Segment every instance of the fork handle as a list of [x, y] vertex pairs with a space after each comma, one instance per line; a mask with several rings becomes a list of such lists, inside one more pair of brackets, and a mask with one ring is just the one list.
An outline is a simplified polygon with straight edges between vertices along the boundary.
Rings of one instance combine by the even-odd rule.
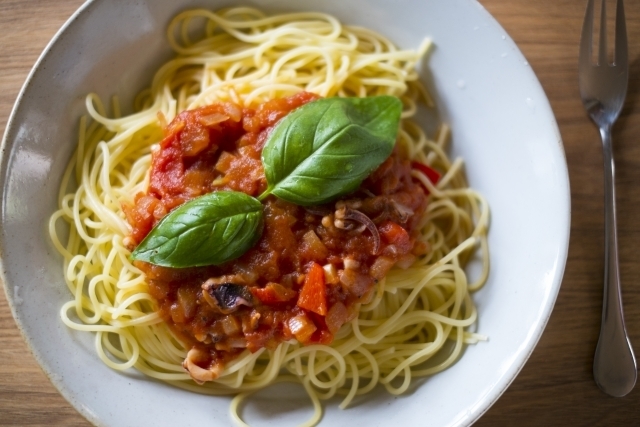
[[600, 335], [595, 353], [593, 371], [595, 381], [602, 391], [614, 397], [620, 397], [629, 393], [634, 387], [637, 377], [637, 369], [634, 354], [626, 332], [621, 298], [617, 236], [616, 203], [615, 199], [614, 162], [612, 150], [611, 131], [610, 126], [600, 128], [603, 145], [604, 170], [605, 218], [605, 255], [603, 304]]

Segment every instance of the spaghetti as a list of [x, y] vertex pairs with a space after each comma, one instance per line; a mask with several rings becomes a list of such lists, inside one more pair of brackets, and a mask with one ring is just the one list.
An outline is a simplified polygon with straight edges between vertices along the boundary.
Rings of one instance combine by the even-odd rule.
[[[60, 208], [50, 219], [49, 230], [53, 243], [63, 257], [65, 281], [74, 298], [62, 306], [61, 318], [71, 329], [95, 332], [95, 347], [100, 359], [113, 369], [122, 370], [134, 367], [144, 374], [189, 390], [216, 395], [235, 394], [231, 414], [240, 425], [239, 403], [250, 394], [278, 381], [301, 381], [314, 402], [315, 414], [305, 425], [315, 425], [321, 417], [320, 401], [342, 394], [341, 408], [381, 383], [392, 395], [406, 392], [413, 378], [431, 375], [448, 368], [459, 356], [464, 345], [486, 338], [468, 330], [478, 316], [470, 294], [485, 283], [489, 268], [487, 238], [489, 213], [486, 201], [466, 184], [461, 158], [450, 162], [445, 152], [450, 131], [443, 125], [432, 141], [412, 119], [419, 102], [433, 103], [419, 82], [415, 65], [431, 46], [427, 40], [417, 51], [399, 50], [383, 36], [367, 29], [343, 26], [333, 17], [315, 12], [268, 16], [251, 8], [230, 8], [215, 13], [198, 9], [177, 15], [168, 27], [168, 39], [177, 56], [157, 70], [150, 87], [136, 97], [133, 114], [122, 116], [115, 98], [110, 116], [95, 93], [87, 96], [86, 105], [90, 119], [81, 118], [78, 146], [63, 177], [59, 199]], [[324, 97], [390, 95], [400, 97], [404, 106], [397, 145], [413, 160], [443, 173], [436, 186], [425, 171], [416, 167], [410, 174], [431, 194], [417, 239], [431, 249], [407, 269], [393, 269], [376, 286], [371, 300], [359, 307], [359, 315], [337, 332], [331, 345], [301, 345], [295, 341], [283, 342], [273, 350], [246, 351], [227, 363], [217, 379], [197, 386], [182, 366], [189, 349], [161, 318], [143, 272], [130, 261], [130, 227], [121, 206], [134, 203], [134, 194], [147, 191], [153, 146], [162, 139], [162, 126], [157, 117], [172, 120], [179, 112], [221, 101], [248, 107], [305, 91]], [[464, 267], [478, 251], [483, 269], [475, 282], [469, 283]], [[60, 220], [70, 225], [68, 238], [57, 228]], [[196, 26], [203, 35], [195, 42], [189, 38]]]

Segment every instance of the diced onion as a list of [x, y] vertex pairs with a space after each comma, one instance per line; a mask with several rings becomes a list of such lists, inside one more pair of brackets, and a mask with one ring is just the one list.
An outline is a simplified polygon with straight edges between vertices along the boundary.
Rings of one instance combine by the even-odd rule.
[[200, 116], [198, 119], [199, 123], [205, 126], [209, 127], [228, 120], [229, 118], [228, 116], [223, 114], [217, 113], [213, 113], [205, 116]]
[[325, 281], [326, 284], [335, 284], [339, 283], [339, 278], [337, 270], [334, 265], [329, 263], [323, 266]]
[[345, 305], [341, 302], [337, 302], [330, 308], [326, 315], [325, 320], [327, 326], [329, 330], [332, 334], [336, 334], [349, 317], [349, 313]]
[[289, 319], [288, 324], [289, 329], [299, 342], [303, 343], [308, 341], [312, 334], [316, 331], [317, 327], [315, 325], [305, 314], [302, 314]]
[[382, 280], [386, 275], [388, 271], [392, 268], [395, 262], [391, 258], [383, 256], [379, 256], [372, 265], [369, 272], [372, 277], [378, 280]]
[[238, 321], [234, 315], [226, 315], [221, 321], [222, 326], [224, 333], [228, 336], [234, 335], [240, 331], [240, 325]]

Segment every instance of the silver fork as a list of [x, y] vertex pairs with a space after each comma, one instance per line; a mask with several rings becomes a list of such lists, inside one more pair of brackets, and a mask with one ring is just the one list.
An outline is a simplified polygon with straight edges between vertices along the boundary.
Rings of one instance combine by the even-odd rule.
[[637, 377], [636, 360], [626, 332], [621, 297], [618, 258], [614, 171], [614, 163], [612, 150], [611, 127], [618, 117], [624, 103], [628, 81], [627, 38], [623, 5], [623, 0], [617, 0], [614, 63], [608, 65], [607, 50], [605, 0], [602, 1], [598, 59], [597, 65], [592, 63], [592, 42], [594, 11], [594, 0], [589, 0], [582, 31], [579, 62], [579, 82], [582, 101], [591, 118], [599, 128], [603, 144], [605, 209], [605, 260], [603, 306], [600, 334], [594, 358], [593, 372], [595, 381], [602, 391], [614, 397], [620, 397], [627, 394], [634, 388]]

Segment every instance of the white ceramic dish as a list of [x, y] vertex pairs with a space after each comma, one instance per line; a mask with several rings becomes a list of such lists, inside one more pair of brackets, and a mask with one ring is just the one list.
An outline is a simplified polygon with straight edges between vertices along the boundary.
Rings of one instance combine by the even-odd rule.
[[[321, 425], [379, 426], [389, 424], [447, 426], [470, 424], [484, 413], [514, 379], [538, 341], [553, 306], [562, 279], [569, 238], [570, 202], [568, 176], [560, 136], [550, 106], [534, 74], [512, 40], [479, 3], [472, 0], [325, 1], [248, 0], [243, 3], [273, 11], [316, 10], [331, 12], [347, 23], [367, 26], [383, 33], [404, 48], [415, 47], [428, 35], [437, 43], [424, 77], [432, 81], [442, 115], [453, 128], [453, 152], [464, 156], [470, 183], [486, 195], [493, 213], [489, 240], [493, 267], [488, 284], [474, 296], [479, 310], [479, 331], [491, 337], [489, 342], [470, 347], [452, 368], [425, 381], [409, 395], [395, 399], [382, 391], [344, 411], [329, 402]], [[69, 297], [61, 275], [61, 261], [47, 238], [46, 223], [55, 206], [60, 178], [72, 151], [85, 94], [93, 90], [104, 96], [119, 93], [125, 104], [147, 83], [152, 71], [169, 56], [164, 34], [167, 21], [178, 11], [203, 4], [214, 9], [234, 3], [226, 0], [165, 2], [96, 0], [83, 5], [51, 42], [29, 76], [14, 109], [4, 138], [0, 166], [2, 200], [0, 245], [3, 279], [13, 314], [37, 360], [63, 395], [92, 423], [103, 426], [182, 425], [229, 425], [228, 398], [214, 398], [192, 394], [145, 378], [134, 371], [124, 374], [108, 370], [95, 355], [92, 335], [70, 331], [59, 321], [59, 308]], [[277, 387], [246, 410], [250, 420], [267, 424], [277, 417], [279, 425], [293, 425], [309, 411], [297, 388]]]

